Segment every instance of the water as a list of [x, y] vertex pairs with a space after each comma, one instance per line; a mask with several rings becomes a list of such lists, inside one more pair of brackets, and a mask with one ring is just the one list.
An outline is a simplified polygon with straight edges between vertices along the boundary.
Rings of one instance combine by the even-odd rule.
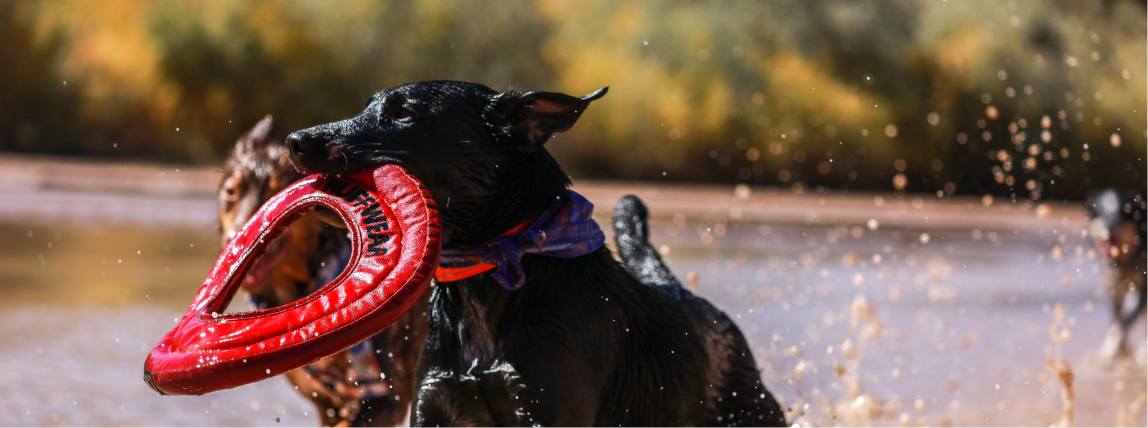
[[[1076, 422], [1087, 425], [1115, 425], [1115, 404], [1133, 402], [1145, 389], [1143, 370], [1102, 372], [1090, 358], [1107, 329], [1109, 317], [1095, 258], [1067, 256], [1059, 263], [1049, 259], [1043, 239], [1031, 236], [1007, 236], [998, 245], [963, 232], [932, 232], [926, 245], [915, 231], [880, 229], [856, 238], [848, 234], [829, 245], [825, 240], [841, 228], [771, 227], [766, 235], [755, 224], [733, 226], [710, 246], [690, 246], [689, 237], [678, 247], [671, 246], [668, 261], [680, 278], [698, 272], [697, 290], [733, 315], [750, 338], [768, 385], [789, 407], [801, 401], [812, 405], [798, 417], [817, 425], [902, 424], [904, 414], [910, 424], [951, 425], [1048, 425], [1060, 418], [1062, 386], [1045, 366], [1047, 356], [1065, 357], [1077, 372]], [[849, 411], [860, 392], [885, 401], [874, 420], [828, 410], [844, 403]], [[1053, 345], [1049, 331], [1057, 304], [1061, 304], [1072, 323], [1072, 338], [1061, 346]], [[854, 307], [866, 303], [882, 328], [866, 332], [869, 323], [863, 313], [854, 326]], [[860, 390], [849, 393], [847, 379], [835, 372], [834, 365], [859, 373]], [[847, 340], [857, 352], [854, 367], [842, 351]], [[654, 241], [668, 240], [664, 228], [654, 227]], [[1069, 239], [1064, 246], [1088, 248], [1082, 239]], [[1143, 412], [1134, 421], [1145, 424]]]
[[276, 425], [275, 416], [288, 425], [315, 425], [314, 413], [309, 404], [295, 395], [286, 381], [279, 378], [202, 397], [160, 397], [142, 381], [143, 360], [157, 340], [174, 325], [174, 319], [181, 316], [218, 251], [218, 240], [208, 231], [134, 229], [125, 227], [29, 227], [5, 226], [0, 231], [0, 296], [0, 361], [5, 362], [0, 381], [6, 386], [0, 396], [0, 425]]
[[[647, 197], [655, 214], [651, 235], [680, 279], [697, 273], [696, 291], [730, 313], [748, 336], [769, 387], [794, 413], [795, 421], [818, 425], [1050, 425], [1061, 418], [1063, 388], [1045, 362], [1048, 357], [1064, 358], [1076, 373], [1075, 422], [1084, 425], [1115, 425], [1121, 410], [1145, 394], [1145, 372], [1132, 364], [1104, 371], [1093, 358], [1109, 322], [1102, 272], [1074, 218], [1066, 227], [1017, 228], [1018, 219], [1001, 217], [1002, 228], [984, 227], [975, 240], [971, 227], [928, 227], [883, 218], [875, 231], [863, 220], [798, 223], [737, 222], [700, 214], [676, 216], [654, 197]], [[109, 225], [37, 226], [9, 222], [0, 231], [0, 335], [1, 425], [317, 425], [313, 409], [280, 378], [201, 397], [160, 397], [141, 380], [144, 355], [183, 312], [220, 250], [216, 233], [209, 228]], [[1060, 304], [1072, 337], [1057, 346], [1050, 333]], [[1146, 426], [1145, 405], [1124, 416], [1125, 423]], [[604, 213], [614, 196], [585, 191]], [[817, 207], [817, 195], [803, 195], [795, 201]], [[1054, 260], [1053, 246], [1061, 247], [1061, 260]], [[1134, 334], [1143, 343], [1145, 331], [1139, 326]]]

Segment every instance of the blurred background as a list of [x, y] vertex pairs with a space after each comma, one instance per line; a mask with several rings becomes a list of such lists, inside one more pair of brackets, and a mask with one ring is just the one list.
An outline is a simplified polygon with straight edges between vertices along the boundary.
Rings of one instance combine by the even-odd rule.
[[607, 85], [611, 89], [571, 131], [547, 145], [606, 220], [617, 197], [634, 192], [651, 204], [656, 242], [679, 277], [699, 273], [698, 293], [739, 317], [767, 379], [799, 423], [819, 425], [1030, 425], [1063, 422], [1063, 385], [1045, 363], [1052, 357], [1076, 368], [1076, 422], [1098, 425], [1146, 425], [1143, 364], [1102, 369], [1093, 358], [1109, 323], [1106, 266], [1087, 237], [1082, 198], [1101, 186], [1145, 191], [1148, 144], [1148, 23], [1144, 0], [616, 2], [612, 1], [396, 2], [61, 0], [0, 2], [0, 297], [1, 425], [316, 424], [314, 412], [280, 379], [198, 398], [157, 397], [139, 379], [144, 356], [182, 311], [220, 251], [215, 202], [221, 167], [239, 135], [270, 113], [278, 134], [353, 116], [377, 90], [410, 81], [444, 79], [476, 81], [492, 88], [558, 91], [580, 96]]
[[[349, 117], [377, 90], [410, 81], [440, 79], [478, 81], [500, 91], [511, 87], [585, 94], [607, 85], [612, 91], [555, 149], [570, 172], [578, 177], [821, 185], [831, 188], [923, 191], [1027, 197], [1080, 198], [1091, 186], [1142, 185], [1145, 177], [1145, 23], [1143, 2], [1111, 1], [651, 2], [511, 2], [498, 5], [442, 0], [413, 3], [367, 2], [346, 3], [218, 1], [207, 7], [194, 1], [6, 2], [1, 7], [0, 149], [15, 152], [217, 165], [237, 135], [268, 113], [287, 131]], [[893, 176], [904, 173], [903, 186], [895, 186]]]

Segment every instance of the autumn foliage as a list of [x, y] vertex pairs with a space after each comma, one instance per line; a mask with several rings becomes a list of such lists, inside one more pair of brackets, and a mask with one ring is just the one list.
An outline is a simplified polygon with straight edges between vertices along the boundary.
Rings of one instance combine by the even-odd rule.
[[551, 149], [577, 177], [735, 182], [789, 186], [989, 194], [1022, 198], [1077, 197], [1096, 186], [1145, 187], [1148, 28], [1143, 3], [1115, 1], [783, 1], [767, 2], [461, 1], [379, 2], [133, 1], [63, 1], [0, 3], [0, 150], [209, 164], [218, 162], [239, 133], [270, 112], [283, 132], [356, 114], [373, 91], [408, 81], [436, 79], [474, 80], [496, 88], [546, 89], [582, 95], [604, 86], [612, 88], [574, 130], [553, 142]]

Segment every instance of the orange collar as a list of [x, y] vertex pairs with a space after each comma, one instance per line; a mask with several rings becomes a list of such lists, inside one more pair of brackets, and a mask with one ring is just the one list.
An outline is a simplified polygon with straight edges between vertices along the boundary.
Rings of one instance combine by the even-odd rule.
[[[498, 266], [487, 263], [479, 263], [477, 264], [460, 268], [446, 268], [438, 267], [435, 272], [435, 280], [438, 282], [449, 282], [456, 281], [475, 276], [488, 271]], [[518, 225], [495, 238], [500, 238], [521, 232], [527, 229], [534, 220], [534, 218]]]

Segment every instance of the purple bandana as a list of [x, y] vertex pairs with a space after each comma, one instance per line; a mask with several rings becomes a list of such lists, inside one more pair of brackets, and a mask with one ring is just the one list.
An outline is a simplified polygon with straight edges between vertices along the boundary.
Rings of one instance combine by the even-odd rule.
[[593, 205], [578, 193], [567, 190], [554, 204], [523, 231], [496, 238], [482, 245], [470, 246], [443, 245], [439, 263], [439, 269], [459, 270], [484, 264], [494, 265], [494, 278], [509, 290], [516, 290], [524, 284], [524, 274], [521, 267], [521, 259], [524, 254], [539, 254], [552, 257], [571, 258], [587, 254], [600, 248], [605, 242], [604, 234], [592, 217]]

